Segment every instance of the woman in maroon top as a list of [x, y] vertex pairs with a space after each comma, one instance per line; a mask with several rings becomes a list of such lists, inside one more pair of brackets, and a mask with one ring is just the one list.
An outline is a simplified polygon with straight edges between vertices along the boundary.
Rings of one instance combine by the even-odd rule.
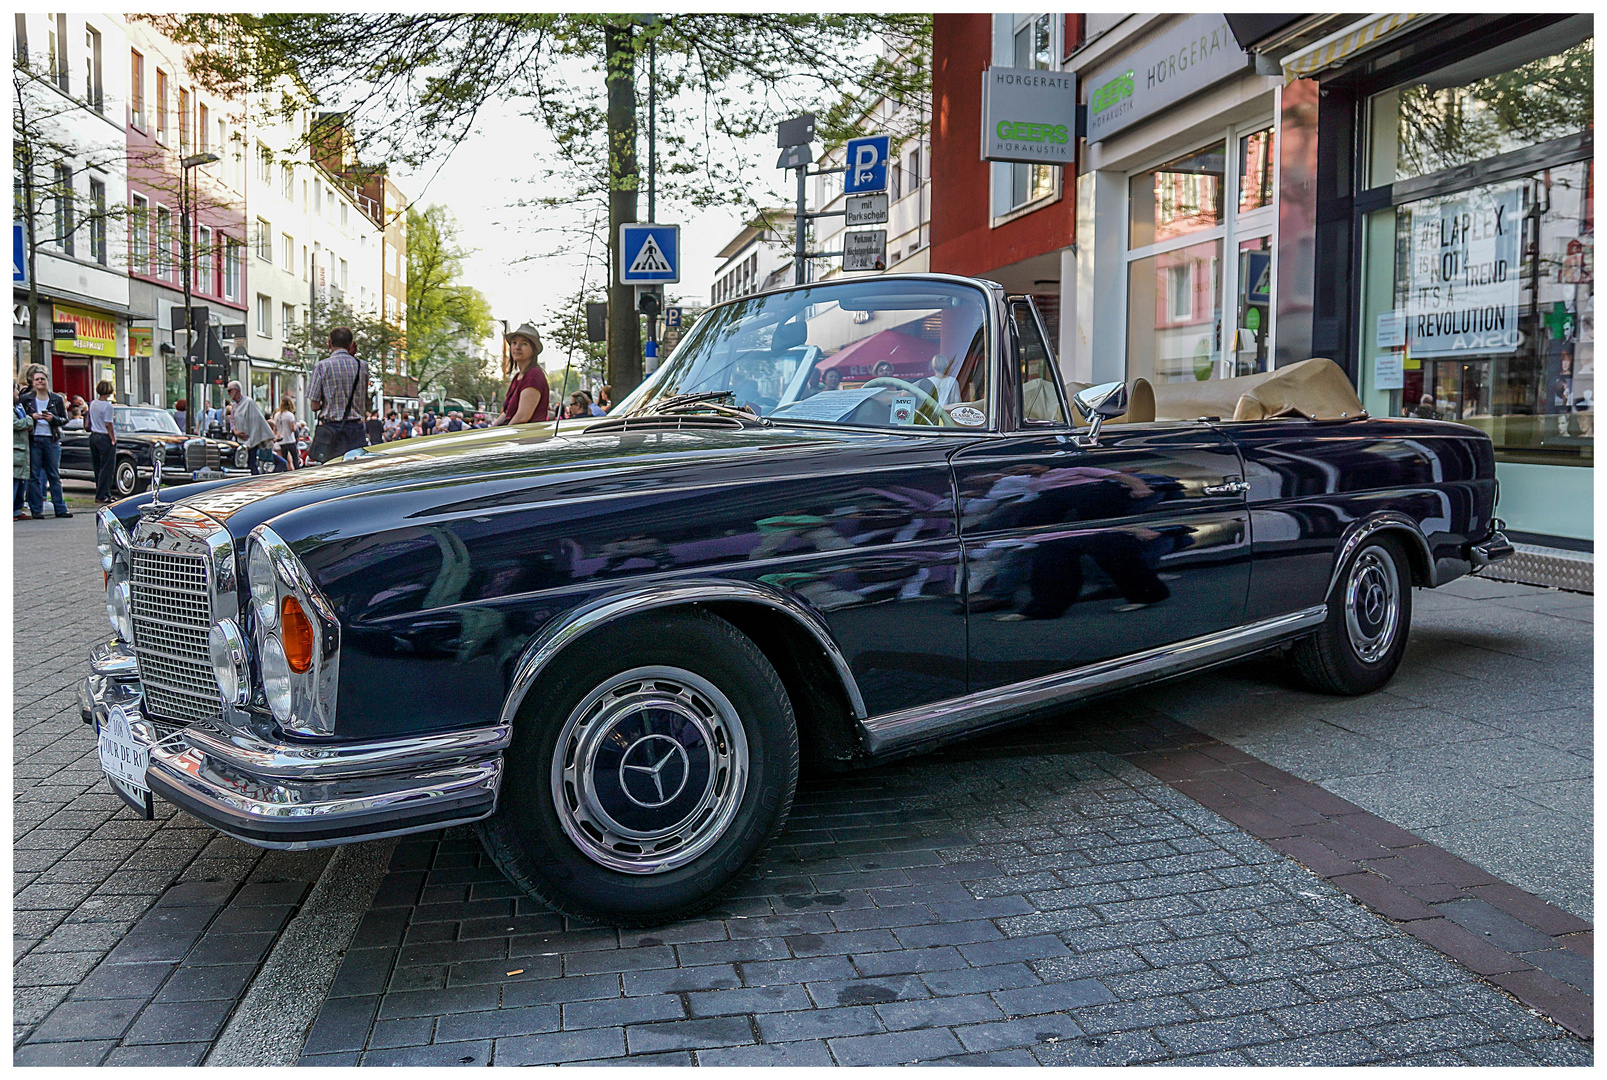
[[544, 421], [548, 419], [549, 389], [545, 375], [537, 360], [543, 347], [536, 327], [527, 322], [505, 336], [504, 351], [504, 370], [514, 375], [506, 396], [502, 413], [494, 422], [492, 426]]

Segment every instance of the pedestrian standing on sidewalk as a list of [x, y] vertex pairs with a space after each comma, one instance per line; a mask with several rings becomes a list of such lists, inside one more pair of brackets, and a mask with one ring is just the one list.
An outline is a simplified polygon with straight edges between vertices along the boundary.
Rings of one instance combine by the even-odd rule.
[[384, 424], [376, 410], [369, 410], [365, 424], [366, 435], [370, 446], [378, 445], [385, 441]]
[[277, 453], [285, 461], [287, 469], [292, 470], [298, 467], [297, 456], [297, 440], [296, 419], [290, 397], [286, 396], [281, 399], [279, 408], [272, 418]]
[[365, 364], [351, 353], [355, 337], [348, 327], [337, 327], [331, 331], [329, 339], [331, 355], [315, 364], [307, 391], [311, 406], [318, 420], [310, 455], [315, 462], [322, 463], [339, 458], [349, 451], [369, 444], [363, 418], [362, 404], [367, 398], [368, 372]]
[[526, 322], [504, 337], [504, 372], [513, 376], [501, 414], [491, 425], [496, 426], [548, 420], [549, 386], [537, 359], [543, 348], [539, 333], [532, 323]]
[[250, 468], [253, 475], [260, 475], [263, 465], [268, 465], [270, 471], [277, 471], [273, 461], [274, 431], [262, 414], [254, 399], [245, 396], [241, 382], [229, 381], [226, 391], [233, 404], [230, 414], [230, 423], [235, 434], [243, 446], [247, 447], [250, 457]]
[[28, 495], [29, 506], [33, 519], [43, 519], [43, 503], [48, 485], [56, 518], [72, 517], [65, 504], [60, 480], [60, 430], [68, 421], [64, 397], [49, 390], [48, 377], [43, 369], [35, 369], [31, 377], [32, 387], [23, 397], [22, 404], [34, 426], [31, 435], [31, 471]]
[[187, 404], [186, 399], [181, 399], [174, 401], [174, 408], [172, 412], [173, 417], [180, 431], [188, 434], [188, 429], [186, 425], [188, 417]]
[[30, 517], [25, 507], [30, 469], [29, 434], [34, 425], [27, 415], [19, 399], [14, 405], [14, 521], [26, 520]]
[[87, 422], [92, 467], [95, 477], [97, 503], [106, 504], [113, 502], [113, 480], [116, 438], [114, 423], [114, 410], [111, 398], [115, 388], [109, 380], [101, 380], [96, 387], [96, 400], [88, 405]]

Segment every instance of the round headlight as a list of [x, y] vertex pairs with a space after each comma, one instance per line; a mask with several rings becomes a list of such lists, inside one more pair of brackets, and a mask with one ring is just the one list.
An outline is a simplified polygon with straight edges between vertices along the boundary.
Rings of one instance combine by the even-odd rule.
[[247, 573], [250, 586], [251, 600], [256, 617], [264, 630], [270, 629], [276, 625], [278, 601], [276, 579], [271, 557], [265, 545], [255, 541], [251, 546], [248, 558]]
[[127, 567], [120, 561], [114, 561], [112, 568], [108, 572], [106, 595], [106, 606], [109, 620], [116, 636], [122, 641], [131, 643], [133, 634], [130, 601], [130, 589]]
[[269, 706], [276, 720], [282, 724], [291, 721], [293, 700], [290, 668], [282, 645], [276, 635], [268, 635], [263, 646], [261, 662], [265, 695]]
[[244, 638], [234, 620], [226, 619], [212, 627], [209, 636], [209, 653], [222, 700], [226, 705], [241, 705], [245, 703], [245, 692], [249, 688]]

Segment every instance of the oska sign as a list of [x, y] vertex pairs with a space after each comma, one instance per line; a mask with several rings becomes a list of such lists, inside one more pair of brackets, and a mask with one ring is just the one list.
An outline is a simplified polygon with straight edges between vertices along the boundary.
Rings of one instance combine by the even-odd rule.
[[983, 72], [982, 100], [983, 104], [982, 156], [984, 160], [1069, 165], [1074, 163], [1077, 98], [1075, 74], [1069, 72], [993, 67]]
[[1238, 46], [1223, 14], [1194, 15], [1089, 77], [1087, 140], [1095, 143], [1140, 121], [1179, 100], [1246, 69], [1251, 57]]

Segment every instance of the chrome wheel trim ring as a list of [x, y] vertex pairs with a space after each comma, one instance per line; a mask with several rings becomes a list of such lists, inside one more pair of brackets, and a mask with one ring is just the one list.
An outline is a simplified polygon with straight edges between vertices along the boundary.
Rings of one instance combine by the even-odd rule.
[[570, 841], [591, 860], [611, 870], [640, 875], [661, 874], [683, 866], [707, 852], [729, 829], [741, 804], [749, 777], [749, 752], [742, 721], [727, 697], [709, 681], [685, 669], [657, 665], [634, 668], [614, 675], [586, 695], [570, 713], [555, 743], [550, 793], [559, 822]]
[[1353, 563], [1346, 584], [1344, 607], [1347, 632], [1352, 649], [1363, 663], [1376, 663], [1388, 653], [1398, 632], [1400, 617], [1400, 582], [1395, 562], [1385, 550], [1376, 546], [1364, 549]]

